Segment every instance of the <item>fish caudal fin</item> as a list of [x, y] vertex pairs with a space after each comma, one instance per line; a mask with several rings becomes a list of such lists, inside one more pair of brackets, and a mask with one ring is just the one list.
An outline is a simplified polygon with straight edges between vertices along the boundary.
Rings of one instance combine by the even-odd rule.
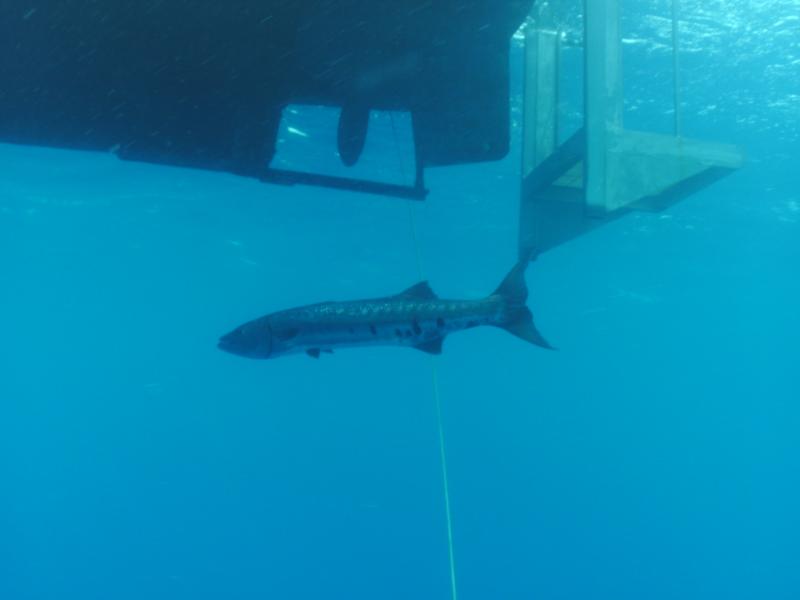
[[556, 349], [540, 334], [533, 321], [532, 314], [528, 308], [524, 306], [509, 310], [507, 322], [502, 326], [505, 330], [519, 338], [544, 348], [554, 350]]
[[506, 312], [504, 321], [499, 326], [519, 338], [544, 348], [554, 349], [539, 332], [534, 323], [532, 314], [525, 304], [528, 296], [528, 291], [525, 279], [525, 271], [530, 261], [526, 257], [515, 265], [496, 290], [493, 295], [502, 297], [506, 304]]

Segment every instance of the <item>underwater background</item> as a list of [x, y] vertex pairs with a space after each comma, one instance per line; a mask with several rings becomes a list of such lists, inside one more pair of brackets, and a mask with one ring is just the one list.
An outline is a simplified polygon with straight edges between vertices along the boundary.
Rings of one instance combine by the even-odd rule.
[[[685, 135], [741, 145], [749, 156], [745, 168], [663, 213], [634, 213], [540, 256], [528, 269], [529, 305], [540, 329], [559, 351], [544, 351], [490, 327], [448, 337], [438, 358], [406, 348], [351, 349], [315, 360], [302, 355], [271, 361], [249, 361], [216, 350], [217, 337], [248, 319], [302, 303], [392, 295], [420, 280], [417, 251], [424, 277], [442, 297], [481, 297], [494, 289], [516, 259], [522, 52], [520, 35], [512, 42], [514, 147], [500, 162], [427, 170], [430, 195], [424, 203], [302, 187], [281, 187], [224, 174], [123, 162], [108, 154], [1, 145], [0, 157], [0, 599], [450, 598], [450, 576], [432, 363], [439, 381], [459, 599], [694, 598], [800, 599], [800, 192], [800, 1], [682, 2], [682, 79]], [[625, 3], [626, 125], [665, 132], [673, 122], [667, 2]], [[285, 110], [279, 157], [288, 167], [310, 158], [323, 168], [338, 169], [328, 109], [297, 107]], [[368, 146], [403, 146], [403, 119], [375, 113]], [[381, 164], [367, 162], [357, 168], [378, 179], [411, 173], [399, 151]], [[563, 117], [579, 123], [580, 93], [564, 81]]]

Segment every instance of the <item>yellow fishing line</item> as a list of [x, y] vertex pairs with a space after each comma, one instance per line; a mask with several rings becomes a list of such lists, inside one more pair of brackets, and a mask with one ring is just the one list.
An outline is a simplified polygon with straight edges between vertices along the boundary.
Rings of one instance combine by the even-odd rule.
[[[431, 357], [431, 364], [432, 386], [436, 412], [440, 458], [443, 486], [447, 535], [450, 583], [452, 600], [457, 600], [457, 592], [455, 566], [452, 519], [447, 461], [441, 400], [437, 367], [435, 357]], [[425, 277], [422, 265], [422, 255], [417, 233], [416, 221], [414, 211], [413, 201], [407, 200], [410, 232], [415, 254], [415, 260], [418, 277], [418, 281], [423, 281]], [[390, 113], [391, 126], [402, 179], [405, 180], [405, 171], [402, 157], [400, 153], [393, 114]]]
[[[457, 594], [453, 536], [453, 530], [447, 466], [447, 461], [441, 401], [437, 366], [435, 357], [431, 357], [432, 386], [435, 403], [438, 431], [438, 435], [445, 507], [451, 592], [451, 600], [457, 600]], [[407, 201], [411, 236], [415, 251], [418, 280], [421, 281], [425, 279], [422, 264], [422, 257], [416, 229], [416, 223], [412, 201]]]

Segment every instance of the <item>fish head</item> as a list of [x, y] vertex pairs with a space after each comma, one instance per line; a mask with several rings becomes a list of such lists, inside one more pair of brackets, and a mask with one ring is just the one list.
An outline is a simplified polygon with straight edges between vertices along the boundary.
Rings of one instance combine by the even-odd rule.
[[243, 324], [222, 337], [218, 343], [218, 349], [240, 356], [257, 359], [265, 359], [271, 357], [273, 346], [273, 338], [268, 319], [260, 319]]

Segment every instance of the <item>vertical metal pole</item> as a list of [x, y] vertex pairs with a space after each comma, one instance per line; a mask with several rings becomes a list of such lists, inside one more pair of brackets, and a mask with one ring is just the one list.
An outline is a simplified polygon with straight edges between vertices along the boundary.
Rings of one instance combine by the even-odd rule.
[[672, 48], [673, 70], [674, 119], [674, 133], [676, 137], [680, 137], [682, 128], [681, 117], [680, 94], [679, 71], [679, 21], [678, 17], [679, 9], [679, 0], [672, 0], [671, 4], [672, 20]]
[[557, 125], [559, 57], [559, 34], [552, 26], [552, 18], [549, 7], [545, 3], [537, 14], [535, 27], [526, 29], [524, 57], [523, 136], [523, 178], [554, 151], [557, 143]]
[[[523, 76], [522, 162], [521, 167], [521, 177], [523, 181], [537, 165], [553, 153], [557, 142], [558, 89], [560, 38], [554, 27], [552, 9], [546, 2], [536, 4], [533, 26], [526, 27], [525, 38]], [[519, 227], [519, 257], [534, 256], [538, 238], [537, 199], [528, 193], [524, 182], [521, 187]]]
[[603, 216], [608, 210], [613, 209], [614, 187], [617, 182], [608, 161], [608, 150], [615, 134], [623, 128], [623, 102], [621, 45], [619, 27], [619, 0], [585, 0], [584, 6], [585, 12], [585, 105], [586, 161], [585, 198], [587, 215]]
[[532, 171], [536, 164], [536, 135], [537, 119], [535, 70], [536, 66], [536, 31], [529, 23], [525, 30], [523, 57], [523, 86], [522, 109], [522, 130], [521, 175], [523, 179]]

